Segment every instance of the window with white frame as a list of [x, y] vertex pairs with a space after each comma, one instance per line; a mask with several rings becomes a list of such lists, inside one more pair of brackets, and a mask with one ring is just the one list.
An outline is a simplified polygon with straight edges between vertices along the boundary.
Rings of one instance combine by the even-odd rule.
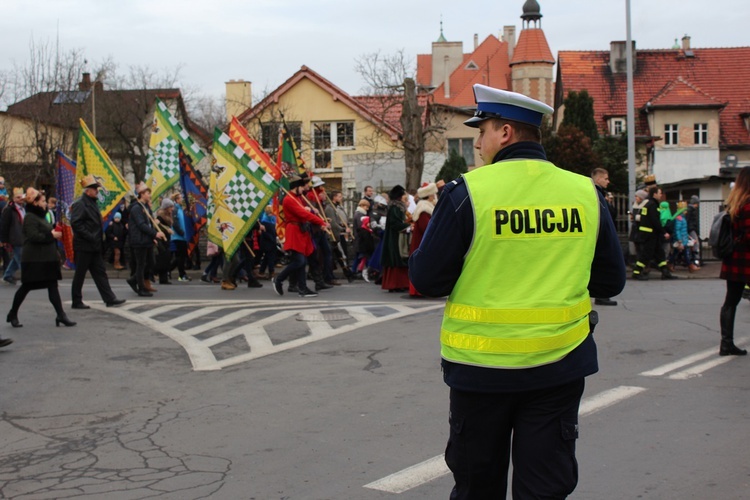
[[678, 124], [665, 124], [665, 131], [664, 144], [670, 146], [674, 146], [678, 145], [679, 140], [678, 129]]
[[354, 135], [354, 122], [312, 122], [313, 156], [313, 168], [316, 170], [328, 170], [332, 169], [332, 151], [339, 150], [354, 149], [355, 140]]
[[610, 131], [611, 135], [618, 136], [624, 134], [626, 131], [626, 123], [625, 119], [621, 118], [613, 118], [610, 122]]
[[472, 138], [459, 138], [457, 139], [448, 139], [448, 151], [455, 151], [464, 158], [468, 167], [475, 166], [474, 155], [474, 146]]
[[708, 145], [708, 123], [694, 123], [694, 145]]
[[[279, 140], [279, 135], [282, 125], [280, 122], [264, 122], [261, 126], [261, 147], [272, 156], [276, 154], [278, 150]], [[287, 129], [293, 140], [297, 149], [301, 151], [302, 147], [301, 134], [302, 126], [301, 122], [287, 122]]]

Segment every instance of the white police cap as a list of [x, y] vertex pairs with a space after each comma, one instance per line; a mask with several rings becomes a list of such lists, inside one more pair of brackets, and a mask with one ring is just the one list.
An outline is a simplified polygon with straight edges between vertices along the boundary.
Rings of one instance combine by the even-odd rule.
[[492, 118], [497, 118], [529, 124], [537, 127], [541, 126], [542, 119], [545, 114], [551, 114], [554, 109], [544, 103], [521, 94], [494, 88], [479, 84], [474, 84], [473, 88], [477, 109], [474, 116], [463, 123], [471, 127], [478, 127], [482, 121]]

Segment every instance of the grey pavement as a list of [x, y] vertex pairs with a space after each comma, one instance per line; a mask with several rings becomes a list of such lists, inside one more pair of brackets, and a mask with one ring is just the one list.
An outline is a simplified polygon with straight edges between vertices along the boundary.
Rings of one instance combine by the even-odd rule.
[[[89, 279], [83, 293], [91, 311], [68, 310], [77, 327], [54, 328], [54, 313], [44, 291], [31, 292], [19, 315], [23, 328], [0, 327], [0, 335], [14, 337], [15, 343], [0, 351], [0, 372], [3, 382], [0, 398], [0, 497], [18, 499], [78, 498], [261, 499], [447, 499], [452, 483], [439, 461], [447, 436], [447, 391], [440, 374], [438, 336], [443, 300], [405, 298], [359, 281], [322, 292], [314, 299], [274, 295], [267, 281], [262, 289], [239, 288], [231, 293], [197, 280], [160, 287], [154, 298], [137, 298], [117, 274], [110, 273], [116, 294], [129, 300], [123, 308], [105, 308]], [[725, 291], [716, 262], [677, 281], [628, 282], [615, 307], [597, 307], [601, 320], [595, 334], [599, 348], [601, 372], [587, 379], [578, 444], [580, 480], [572, 499], [664, 499], [747, 498], [750, 468], [744, 439], [747, 435], [749, 359], [718, 357], [718, 311]], [[737, 315], [738, 344], [749, 345], [750, 303], [743, 301]], [[366, 486], [388, 478], [404, 479], [401, 493]], [[15, 288], [0, 285], [0, 302], [7, 311]], [[66, 274], [60, 289], [68, 306], [70, 281]], [[421, 465], [435, 458], [430, 476]]]

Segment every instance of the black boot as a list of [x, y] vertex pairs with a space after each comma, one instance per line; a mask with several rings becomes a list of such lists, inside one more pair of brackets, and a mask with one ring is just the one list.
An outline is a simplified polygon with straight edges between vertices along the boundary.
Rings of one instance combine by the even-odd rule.
[[668, 266], [664, 266], [660, 268], [661, 272], [661, 279], [664, 280], [674, 280], [679, 279], [679, 278], [671, 273], [667, 267]]
[[11, 324], [13, 328], [14, 327], [20, 327], [24, 326], [19, 322], [17, 315], [17, 313], [13, 311], [11, 311], [10, 313], [9, 311], [7, 318], [7, 322]]
[[736, 310], [735, 307], [722, 306], [720, 313], [720, 321], [721, 339], [719, 355], [721, 356], [734, 355], [747, 355], [747, 350], [736, 347], [733, 342], [733, 333]]
[[77, 323], [70, 320], [65, 313], [61, 313], [63, 314], [57, 316], [55, 320], [56, 327], [59, 327], [61, 322], [64, 326], [68, 327], [71, 327], [76, 325]]

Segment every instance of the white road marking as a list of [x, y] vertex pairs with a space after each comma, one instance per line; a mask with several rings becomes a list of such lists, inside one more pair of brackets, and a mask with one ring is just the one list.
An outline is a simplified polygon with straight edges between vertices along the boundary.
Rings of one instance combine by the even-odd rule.
[[592, 414], [638, 394], [646, 390], [646, 388], [633, 386], [621, 386], [605, 391], [584, 399], [581, 403], [579, 410], [579, 415], [583, 416]]
[[[92, 304], [92, 308], [120, 316], [145, 326], [165, 335], [183, 347], [188, 355], [195, 371], [216, 370], [352, 331], [367, 326], [441, 308], [445, 303], [413, 303], [381, 302], [287, 301], [275, 299], [258, 301], [174, 300], [129, 301], [123, 307], [106, 308], [102, 305]], [[297, 315], [301, 311], [312, 311], [316, 313], [297, 317], [300, 332], [305, 334], [292, 340], [275, 344], [266, 332], [265, 327]], [[211, 348], [240, 336], [247, 345], [247, 349], [236, 347], [237, 353], [217, 359]], [[214, 335], [200, 335], [236, 322], [248, 316], [270, 310], [269, 316]], [[335, 328], [320, 314], [334, 310], [345, 310], [353, 322]], [[194, 310], [165, 321], [157, 320], [156, 316], [181, 308], [193, 308]], [[227, 314], [214, 318], [215, 313], [227, 310]], [[389, 311], [376, 313], [377, 309], [386, 307]], [[144, 305], [153, 306], [150, 310], [142, 311]], [[200, 322], [203, 317], [211, 317], [206, 322]], [[181, 330], [178, 325], [190, 327]]]
[[[444, 455], [441, 454], [378, 480], [364, 485], [365, 488], [377, 490], [395, 494], [399, 494], [451, 473], [444, 461]], [[620, 386], [583, 399], [580, 406], [579, 413], [581, 417], [592, 414], [638, 394], [646, 390], [647, 388], [631, 386]]]
[[715, 348], [713, 352], [716, 358], [694, 366], [682, 371], [672, 374], [667, 378], [674, 380], [684, 380], [702, 376], [702, 373], [712, 368], [728, 362], [732, 360], [732, 356], [717, 357], [716, 353]]
[[[712, 356], [718, 356], [718, 346], [701, 351], [697, 353], [678, 360], [644, 372], [639, 375], [655, 377], [661, 376], [678, 369], [692, 364]], [[711, 362], [705, 363], [698, 366], [705, 366], [704, 371], [712, 367], [723, 363], [728, 358], [717, 358], [723, 361], [715, 364]], [[746, 343], [750, 337], [737, 338], [737, 343], [742, 344]], [[675, 377], [671, 376], [668, 378], [677, 379], [683, 379], [689, 377]], [[695, 372], [696, 375], [702, 372]]]
[[397, 494], [404, 492], [450, 473], [450, 471], [445, 463], [443, 454], [437, 456], [376, 481], [364, 485], [364, 488], [372, 489]]

